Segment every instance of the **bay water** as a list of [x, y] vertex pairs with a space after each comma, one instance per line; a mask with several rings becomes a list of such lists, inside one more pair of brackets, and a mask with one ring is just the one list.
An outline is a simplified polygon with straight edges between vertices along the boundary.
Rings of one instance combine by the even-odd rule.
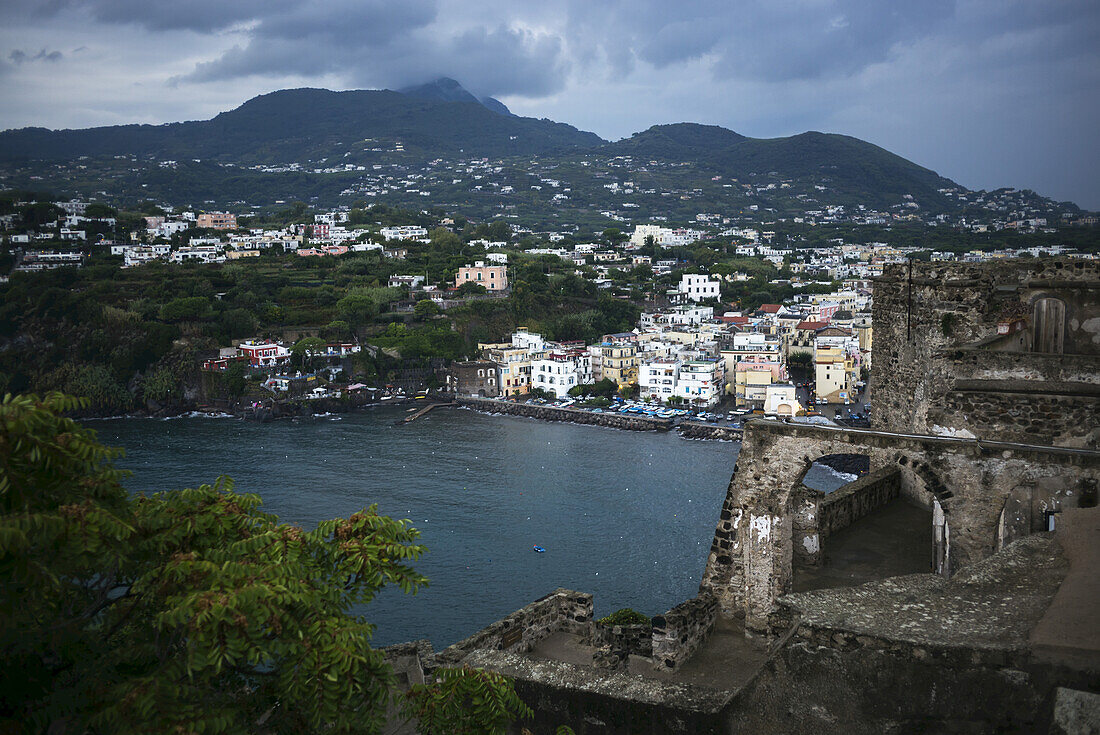
[[134, 471], [127, 488], [145, 493], [211, 483], [221, 474], [234, 478], [236, 491], [260, 494], [264, 509], [286, 522], [312, 528], [321, 520], [344, 517], [375, 503], [383, 514], [412, 520], [429, 552], [415, 565], [431, 584], [413, 597], [387, 589], [362, 612], [376, 625], [375, 646], [428, 637], [438, 651], [561, 586], [594, 594], [597, 617], [627, 606], [649, 615], [660, 614], [696, 594], [738, 450], [738, 443], [685, 440], [671, 433], [635, 432], [439, 408], [408, 425], [393, 425], [407, 414], [403, 407], [381, 407], [357, 413], [261, 424], [232, 418], [110, 419], [88, 423], [103, 443], [126, 449], [118, 465]]

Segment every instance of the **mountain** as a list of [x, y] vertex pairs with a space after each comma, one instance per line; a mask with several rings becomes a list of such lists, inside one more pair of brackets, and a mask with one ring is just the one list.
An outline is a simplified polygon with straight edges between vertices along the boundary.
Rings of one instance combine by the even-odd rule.
[[722, 150], [748, 139], [740, 134], [719, 126], [690, 123], [679, 123], [675, 124], [656, 125], [629, 138], [611, 144], [606, 147], [623, 155], [628, 155], [675, 160], [686, 160], [710, 155], [716, 150]]
[[[603, 216], [601, 212], [618, 211], [632, 220], [658, 216], [693, 219], [698, 212], [775, 212], [790, 216], [836, 206], [898, 212], [950, 212], [971, 205], [940, 191], [964, 187], [880, 147], [850, 136], [813, 132], [778, 138], [752, 138], [718, 126], [689, 123], [657, 125], [615, 143], [555, 121], [515, 116], [492, 98], [478, 99], [454, 80], [444, 79], [399, 91], [331, 91], [311, 88], [284, 90], [258, 96], [209, 120], [158, 125], [133, 125], [54, 131], [36, 127], [0, 132], [0, 169], [7, 186], [86, 194], [100, 192], [116, 198], [260, 204], [297, 199], [333, 204], [361, 192], [410, 206], [429, 201], [487, 216], [503, 207], [542, 218]], [[491, 174], [462, 175], [454, 161], [486, 157]], [[394, 183], [414, 166], [420, 172], [405, 185]]]
[[693, 161], [716, 174], [737, 178], [773, 173], [781, 179], [820, 183], [844, 196], [866, 197], [868, 205], [885, 197], [895, 201], [908, 193], [923, 200], [941, 202], [944, 198], [937, 190], [959, 186], [932, 171], [868, 142], [845, 135], [808, 132], [788, 137], [766, 139], [750, 138], [718, 126], [681, 123], [654, 126], [631, 137], [604, 146], [604, 150], [620, 155], [677, 161]]
[[478, 103], [491, 110], [500, 114], [512, 116], [513, 114], [502, 102], [491, 97], [478, 98], [464, 88], [455, 80], [444, 76], [431, 82], [421, 85], [403, 88], [396, 91], [402, 94], [421, 99], [443, 102], [467, 102]]
[[0, 132], [0, 161], [53, 160], [105, 155], [150, 155], [165, 159], [208, 158], [221, 161], [268, 163], [319, 160], [373, 147], [401, 143], [406, 150], [419, 150], [431, 157], [460, 152], [477, 155], [533, 155], [594, 146], [604, 143], [598, 136], [561, 123], [496, 112], [458, 87], [469, 99], [446, 100], [384, 90], [335, 92], [319, 89], [284, 90], [255, 97], [234, 110], [220, 114], [210, 120], [158, 125], [132, 125], [53, 131], [38, 127]]

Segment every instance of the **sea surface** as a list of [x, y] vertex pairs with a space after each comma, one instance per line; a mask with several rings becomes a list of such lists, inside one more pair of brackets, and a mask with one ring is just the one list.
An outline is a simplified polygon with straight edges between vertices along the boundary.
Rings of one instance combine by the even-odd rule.
[[625, 431], [444, 408], [435, 410], [410, 425], [394, 426], [406, 409], [386, 406], [359, 413], [261, 424], [232, 418], [114, 419], [90, 422], [104, 444], [123, 447], [127, 455], [117, 464], [134, 472], [126, 486], [144, 492], [198, 486], [224, 474], [233, 477], [237, 491], [259, 493], [266, 511], [310, 529], [323, 519], [347, 516], [374, 503], [383, 514], [412, 520], [429, 552], [415, 566], [430, 579], [430, 586], [413, 597], [388, 589], [362, 612], [376, 625], [375, 646], [428, 637], [438, 651], [559, 587], [593, 593], [598, 617], [627, 606], [654, 616], [695, 595], [740, 444], [727, 442], [685, 440], [674, 434]]

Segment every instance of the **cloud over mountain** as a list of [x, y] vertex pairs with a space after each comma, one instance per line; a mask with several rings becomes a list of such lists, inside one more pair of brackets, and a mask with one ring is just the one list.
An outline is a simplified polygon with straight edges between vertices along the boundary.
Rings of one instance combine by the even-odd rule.
[[[1100, 5], [1093, 0], [927, 0], [917, 3], [886, 3], [879, 0], [605, 0], [546, 0], [537, 4], [492, 0], [146, 0], [8, 0], [0, 9], [0, 90], [8, 104], [0, 113], [0, 127], [33, 124], [73, 126], [200, 117], [260, 92], [295, 86], [394, 89], [452, 76], [479, 97], [498, 97], [519, 114], [553, 117], [616, 138], [656, 122], [694, 121], [719, 124], [762, 137], [822, 128], [857, 135], [937, 166], [973, 186], [1024, 185], [1100, 206], [1100, 150], [1092, 141], [1100, 116]], [[27, 63], [39, 49], [58, 50], [51, 63]], [[75, 59], [69, 50], [83, 46], [88, 50]]]

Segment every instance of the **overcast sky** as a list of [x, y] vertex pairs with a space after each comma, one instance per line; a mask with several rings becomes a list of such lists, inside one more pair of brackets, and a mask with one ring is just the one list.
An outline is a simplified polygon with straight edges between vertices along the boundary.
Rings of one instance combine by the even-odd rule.
[[875, 143], [972, 188], [1019, 187], [1100, 210], [1100, 1], [1088, 0], [538, 0], [0, 0], [0, 128], [36, 125], [54, 128], [209, 118], [258, 94], [288, 87], [394, 88], [450, 75], [475, 93], [497, 96], [518, 114], [552, 118], [615, 140], [659, 123], [685, 121], [718, 124], [754, 137], [775, 137], [811, 130], [850, 134]]

